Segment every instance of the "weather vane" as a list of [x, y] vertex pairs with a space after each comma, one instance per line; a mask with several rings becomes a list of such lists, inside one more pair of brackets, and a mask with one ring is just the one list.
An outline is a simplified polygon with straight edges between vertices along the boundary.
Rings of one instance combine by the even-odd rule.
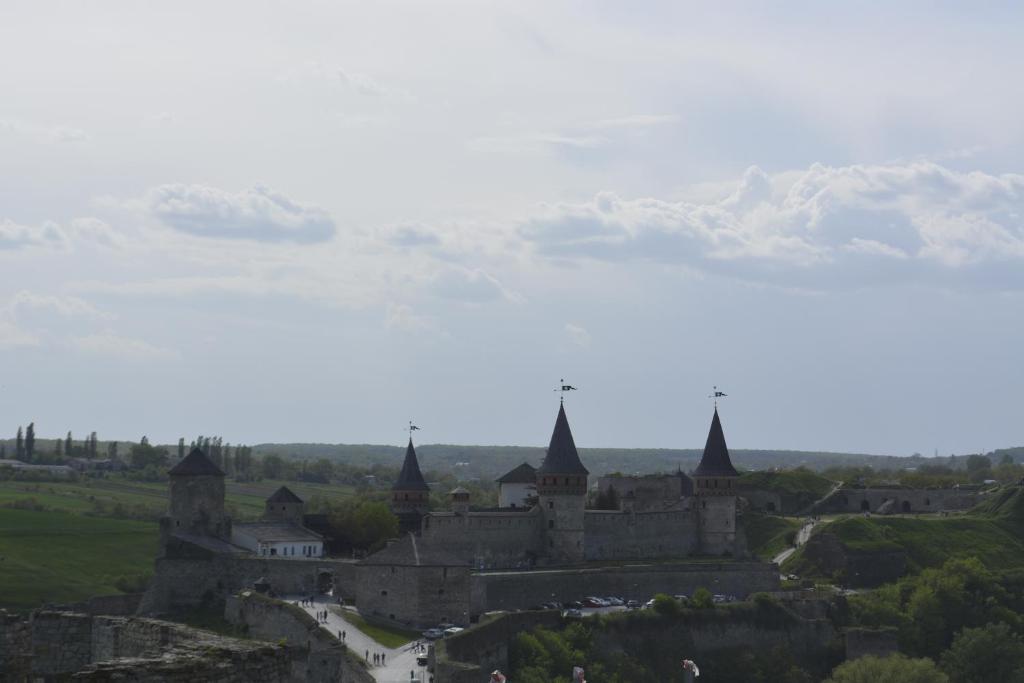
[[415, 431], [420, 430], [420, 427], [413, 424], [412, 421], [409, 421], [408, 432], [409, 430], [409, 437], [411, 441], [412, 436], [412, 432]]
[[718, 398], [723, 398], [728, 396], [725, 392], [718, 390], [717, 386], [713, 386], [713, 393], [707, 397], [714, 399], [714, 406], [716, 410], [717, 408]]
[[569, 391], [579, 390], [576, 387], [566, 384], [564, 378], [560, 380], [560, 388], [555, 390], [561, 392], [560, 402], [564, 402], [564, 394]]

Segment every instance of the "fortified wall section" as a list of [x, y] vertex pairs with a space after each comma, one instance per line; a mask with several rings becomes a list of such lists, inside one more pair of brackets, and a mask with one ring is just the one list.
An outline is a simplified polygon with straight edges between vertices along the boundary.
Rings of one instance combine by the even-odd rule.
[[74, 675], [75, 680], [183, 681], [230, 683], [283, 683], [291, 680], [289, 654], [279, 646], [227, 638], [181, 625], [149, 619], [97, 616], [68, 612], [38, 611], [27, 617], [16, 617], [0, 612], [0, 661], [5, 680], [64, 679]]
[[689, 556], [695, 553], [698, 547], [697, 518], [695, 513], [686, 510], [637, 512], [629, 511], [609, 511], [587, 510], [584, 517], [585, 556], [588, 561], [611, 559], [630, 559]]
[[778, 567], [771, 563], [737, 561], [720, 563], [695, 561], [658, 564], [640, 564], [605, 567], [582, 567], [524, 572], [485, 572], [473, 574], [471, 578], [471, 607], [474, 615], [488, 611], [524, 609], [554, 600], [563, 602], [591, 595], [621, 597], [625, 599], [646, 600], [658, 593], [691, 595], [697, 588], [704, 587], [714, 593], [730, 594], [741, 598], [756, 592], [778, 590], [780, 584]]
[[931, 513], [947, 511], [966, 510], [976, 505], [980, 500], [980, 494], [973, 490], [948, 489], [854, 488], [842, 488], [815, 506], [813, 513], [863, 512], [877, 512], [888, 501], [893, 501], [887, 512], [895, 513]]
[[250, 590], [227, 598], [224, 617], [231, 623], [244, 628], [251, 638], [276, 642], [282, 640], [292, 653], [291, 672], [293, 680], [314, 683], [373, 683], [373, 678], [367, 670], [364, 662], [341, 643], [304, 610], [292, 604], [267, 597]]
[[426, 627], [447, 621], [466, 625], [470, 620], [470, 597], [472, 584], [468, 567], [388, 565], [364, 565], [358, 567], [358, 605], [360, 613], [368, 617], [386, 620], [415, 628]]
[[538, 509], [488, 512], [473, 512], [468, 515], [460, 513], [433, 513], [424, 517], [421, 535], [424, 543], [440, 548], [453, 555], [486, 567], [511, 567], [522, 563], [526, 557], [538, 557], [544, 553], [543, 519]]
[[266, 579], [274, 593], [297, 595], [318, 593], [318, 586], [333, 585], [339, 597], [350, 598], [354, 596], [355, 566], [352, 561], [324, 559], [292, 559], [221, 555], [210, 553], [204, 557], [186, 558], [161, 557], [156, 560], [156, 571], [137, 613], [144, 615], [166, 614], [177, 610], [219, 603], [229, 595], [251, 587], [259, 579]]

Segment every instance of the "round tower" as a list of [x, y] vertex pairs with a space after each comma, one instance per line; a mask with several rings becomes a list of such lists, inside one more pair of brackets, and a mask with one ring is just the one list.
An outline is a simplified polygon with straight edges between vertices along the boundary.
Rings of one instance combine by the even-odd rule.
[[735, 552], [737, 492], [736, 483], [739, 476], [731, 462], [716, 406], [701, 462], [692, 474], [699, 525], [700, 550], [705, 554], [718, 555]]
[[198, 448], [194, 448], [185, 458], [169, 471], [170, 488], [169, 533], [174, 534], [193, 534], [228, 539], [231, 535], [231, 523], [225, 512], [225, 474]]
[[584, 516], [588, 471], [580, 461], [564, 409], [561, 404], [549, 446], [543, 462], [536, 472], [536, 486], [539, 504], [543, 514], [547, 558], [551, 564], [570, 564], [584, 561]]
[[404, 534], [408, 532], [419, 532], [422, 518], [429, 510], [429, 496], [430, 490], [421, 472], [413, 444], [410, 437], [403, 465], [398, 478], [391, 489], [392, 494], [390, 507], [393, 513], [399, 518], [400, 532]]

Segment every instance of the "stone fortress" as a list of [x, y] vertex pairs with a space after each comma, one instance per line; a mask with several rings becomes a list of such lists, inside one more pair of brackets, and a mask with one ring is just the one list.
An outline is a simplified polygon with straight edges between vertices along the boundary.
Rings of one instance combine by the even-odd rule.
[[139, 614], [152, 615], [218, 603], [255, 584], [268, 585], [274, 594], [308, 594], [333, 588], [335, 596], [354, 601], [364, 615], [419, 628], [446, 620], [467, 624], [488, 610], [525, 608], [555, 599], [568, 600], [595, 594], [647, 599], [656, 592], [689, 593], [701, 586], [738, 596], [778, 587], [778, 572], [771, 564], [748, 559], [743, 535], [737, 524], [737, 473], [731, 463], [717, 409], [713, 416], [702, 460], [692, 475], [667, 475], [671, 482], [653, 501], [642, 486], [621, 497], [617, 509], [586, 509], [589, 474], [576, 448], [564, 407], [560, 405], [546, 456], [536, 471], [525, 462], [500, 480], [500, 508], [471, 509], [468, 492], [460, 488], [450, 492], [450, 510], [428, 510], [429, 488], [422, 475], [411, 439], [400, 474], [391, 491], [391, 506], [401, 522], [402, 534], [384, 549], [360, 561], [324, 557], [322, 538], [308, 527], [301, 500], [284, 487], [269, 498], [262, 521], [235, 525], [225, 511], [224, 474], [197, 448], [170, 471], [170, 513], [161, 520], [161, 550], [154, 577], [139, 607]]

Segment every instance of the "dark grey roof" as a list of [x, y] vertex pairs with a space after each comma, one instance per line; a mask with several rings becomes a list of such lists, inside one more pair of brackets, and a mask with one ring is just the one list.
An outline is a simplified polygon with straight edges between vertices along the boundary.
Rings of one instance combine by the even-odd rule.
[[401, 471], [397, 480], [391, 490], [408, 491], [429, 491], [429, 487], [425, 481], [418, 464], [418, 462], [411, 438], [410, 438]]
[[361, 565], [427, 566], [468, 566], [469, 562], [461, 559], [431, 544], [419, 540], [410, 532], [408, 535], [392, 543], [383, 549], [358, 562]]
[[716, 407], [701, 461], [692, 474], [696, 476], [712, 477], [719, 476], [739, 476], [737, 472], [732, 465], [718, 413]]
[[564, 405], [560, 405], [558, 414], [548, 449], [543, 462], [537, 470], [537, 474], [590, 474], [580, 461], [564, 409]]
[[288, 522], [262, 521], [247, 523], [237, 523], [233, 525], [233, 533], [247, 535], [261, 542], [298, 542], [323, 540], [321, 535], [309, 529]]
[[515, 468], [496, 480], [499, 483], [536, 483], [536, 468], [525, 462]]
[[266, 500], [270, 503], [303, 503], [303, 500], [285, 486], [282, 486]]
[[200, 448], [196, 447], [184, 458], [167, 473], [172, 476], [199, 476], [204, 475], [221, 476], [225, 476], [224, 472], [219, 469], [206, 455]]

